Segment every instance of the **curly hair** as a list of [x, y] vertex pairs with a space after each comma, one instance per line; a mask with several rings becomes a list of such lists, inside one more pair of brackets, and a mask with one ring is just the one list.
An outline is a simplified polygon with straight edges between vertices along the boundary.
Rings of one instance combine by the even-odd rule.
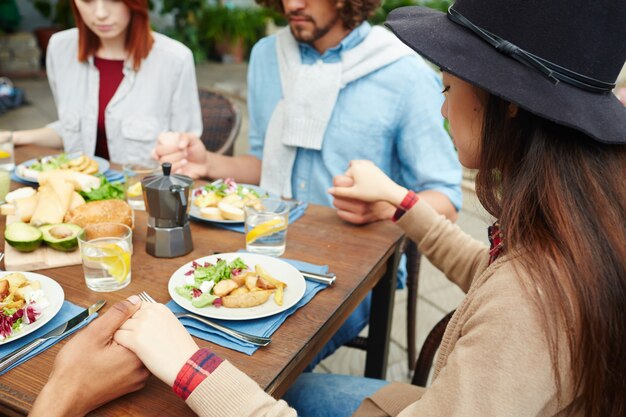
[[[339, 16], [344, 25], [347, 29], [353, 29], [373, 15], [376, 9], [380, 6], [381, 0], [335, 0], [338, 7]], [[282, 0], [255, 0], [260, 5], [272, 9], [284, 15]]]

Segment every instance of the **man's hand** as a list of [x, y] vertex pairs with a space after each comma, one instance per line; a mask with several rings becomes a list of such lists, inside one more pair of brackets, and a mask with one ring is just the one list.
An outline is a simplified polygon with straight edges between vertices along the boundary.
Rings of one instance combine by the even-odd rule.
[[166, 162], [172, 163], [172, 172], [187, 175], [195, 179], [208, 176], [209, 153], [200, 139], [192, 133], [163, 132], [159, 136], [157, 143], [152, 156], [161, 163]]
[[135, 354], [113, 341], [113, 335], [123, 323], [141, 307], [139, 297], [133, 296], [126, 300], [115, 304], [104, 314], [74, 336], [60, 351], [56, 357], [50, 377], [36, 401], [30, 414], [31, 417], [82, 416], [94, 409], [118, 397], [142, 389], [150, 374]]

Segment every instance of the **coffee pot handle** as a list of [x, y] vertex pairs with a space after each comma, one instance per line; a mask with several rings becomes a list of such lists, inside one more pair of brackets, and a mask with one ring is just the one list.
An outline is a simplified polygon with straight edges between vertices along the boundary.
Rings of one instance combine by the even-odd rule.
[[183, 186], [177, 185], [170, 185], [170, 192], [176, 195], [176, 196], [179, 201], [179, 207], [177, 215], [177, 224], [182, 225], [185, 223], [185, 219], [187, 204], [187, 197], [184, 190], [185, 190]]

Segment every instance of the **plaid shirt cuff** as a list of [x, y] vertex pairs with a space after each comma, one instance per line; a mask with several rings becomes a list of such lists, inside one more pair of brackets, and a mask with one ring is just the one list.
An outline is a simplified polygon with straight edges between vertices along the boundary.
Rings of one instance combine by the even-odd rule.
[[404, 214], [405, 212], [409, 210], [418, 202], [419, 198], [415, 192], [411, 190], [409, 190], [397, 209], [392, 218], [394, 222], [398, 221]]
[[198, 350], [183, 366], [179, 372], [172, 388], [175, 394], [185, 400], [189, 397], [195, 388], [221, 364], [224, 360], [206, 348]]

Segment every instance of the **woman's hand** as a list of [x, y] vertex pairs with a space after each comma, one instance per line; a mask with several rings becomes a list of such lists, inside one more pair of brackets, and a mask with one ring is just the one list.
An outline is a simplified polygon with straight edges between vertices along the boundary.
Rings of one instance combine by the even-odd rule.
[[134, 352], [151, 372], [169, 386], [173, 386], [176, 376], [185, 363], [199, 348], [191, 336], [170, 310], [162, 304], [143, 303], [140, 310], [116, 332], [114, 338], [116, 342]]
[[406, 188], [402, 187], [394, 182], [386, 175], [374, 164], [370, 161], [362, 160], [356, 160], [350, 162], [349, 168], [343, 176], [336, 176], [333, 182], [335, 186], [327, 191], [337, 199], [360, 201], [370, 203], [385, 202], [394, 206], [399, 206], [407, 192]]
[[138, 297], [134, 296], [128, 300], [115, 304], [105, 313], [73, 337], [60, 351], [56, 357], [50, 377], [37, 399], [30, 414], [31, 417], [82, 416], [94, 409], [118, 397], [142, 389], [150, 374], [135, 354], [113, 341], [113, 335], [124, 322], [139, 309], [141, 302]]
[[195, 179], [201, 177], [207, 177], [208, 157], [208, 153], [203, 143], [198, 137], [191, 133], [162, 132], [159, 136], [157, 143], [152, 156], [161, 163], [166, 162], [172, 163], [172, 172], [187, 175]]
[[[350, 198], [335, 197], [332, 204], [338, 209], [337, 214], [342, 220], [356, 224], [365, 224], [381, 220], [386, 220], [391, 219], [395, 211], [395, 207], [388, 203], [381, 201], [372, 203]], [[345, 175], [338, 175], [333, 180], [334, 187], [349, 187], [353, 186], [354, 182], [352, 178]]]

